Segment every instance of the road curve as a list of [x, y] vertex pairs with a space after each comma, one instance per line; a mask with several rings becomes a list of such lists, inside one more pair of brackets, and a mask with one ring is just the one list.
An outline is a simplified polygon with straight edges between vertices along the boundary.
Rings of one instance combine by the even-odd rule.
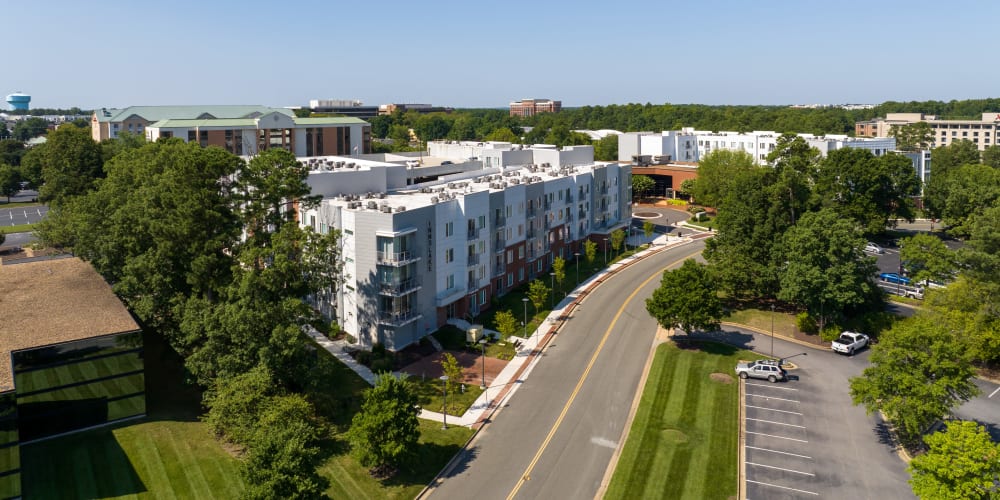
[[592, 291], [573, 312], [570, 318], [547, 347], [523, 384], [492, 421], [485, 425], [455, 466], [428, 495], [434, 498], [466, 498], [489, 499], [522, 498], [593, 498], [620, 438], [655, 335], [655, 321], [646, 313], [644, 301], [659, 284], [659, 277], [665, 267], [702, 250], [704, 241], [697, 241], [654, 254], [625, 268]]

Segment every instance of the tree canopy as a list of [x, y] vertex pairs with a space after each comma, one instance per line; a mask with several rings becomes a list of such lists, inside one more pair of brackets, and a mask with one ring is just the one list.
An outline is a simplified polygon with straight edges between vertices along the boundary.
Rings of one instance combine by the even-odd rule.
[[722, 315], [722, 306], [715, 283], [707, 267], [691, 259], [687, 259], [678, 270], [664, 270], [660, 285], [646, 301], [647, 310], [663, 328], [680, 328], [687, 332], [716, 330]]
[[923, 121], [918, 122], [893, 126], [890, 131], [890, 136], [896, 138], [896, 146], [898, 150], [905, 151], [916, 151], [926, 149], [933, 141], [933, 131], [929, 123]]
[[366, 391], [360, 412], [354, 416], [348, 435], [354, 455], [362, 466], [370, 468], [396, 467], [412, 454], [420, 435], [419, 429], [417, 399], [409, 383], [405, 378], [398, 378], [389, 373], [378, 376], [375, 386]]
[[921, 499], [963, 500], [990, 499], [997, 498], [997, 484], [1000, 480], [1000, 444], [994, 443], [984, 427], [973, 421], [950, 421], [943, 432], [933, 433], [924, 438], [929, 448], [927, 452], [913, 458], [908, 468], [912, 476], [910, 483], [915, 494]]

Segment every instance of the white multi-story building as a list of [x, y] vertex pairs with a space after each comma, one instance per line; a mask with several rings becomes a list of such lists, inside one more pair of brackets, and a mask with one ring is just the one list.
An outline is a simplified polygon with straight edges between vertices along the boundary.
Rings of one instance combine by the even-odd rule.
[[491, 299], [542, 275], [546, 278], [554, 257], [571, 258], [587, 238], [602, 242], [612, 230], [626, 226], [631, 217], [631, 168], [614, 163], [594, 162], [592, 147], [555, 148], [518, 146], [505, 143], [430, 143], [428, 156], [396, 163], [341, 157], [306, 158], [313, 193], [325, 196], [319, 207], [300, 213], [300, 223], [321, 232], [341, 230], [345, 283], [319, 299], [321, 310], [335, 319], [366, 348], [379, 341], [391, 350], [399, 350], [437, 329], [449, 319], [467, 317], [489, 307]]
[[[767, 164], [766, 158], [776, 147], [777, 141], [781, 134], [772, 131], [734, 132], [721, 132], [699, 131], [692, 128], [683, 128], [679, 131], [647, 132], [632, 132], [619, 135], [619, 162], [632, 162], [636, 156], [649, 157], [649, 161], [656, 164], [675, 162], [697, 162], [708, 153], [718, 150], [743, 151], [751, 155], [758, 164]], [[854, 138], [843, 135], [833, 135], [817, 136], [810, 134], [799, 134], [810, 146], [818, 148], [825, 157], [830, 151], [843, 148], [858, 148], [870, 150], [877, 157], [895, 149], [895, 139], [882, 137], [878, 138]]]
[[981, 114], [981, 120], [958, 120], [940, 119], [936, 116], [919, 113], [887, 113], [886, 117], [863, 121], [855, 123], [855, 132], [857, 136], [889, 136], [893, 127], [922, 122], [929, 124], [932, 132], [932, 141], [931, 148], [950, 145], [957, 141], [966, 140], [972, 142], [981, 151], [993, 145], [1000, 144], [1000, 112], [986, 112]]

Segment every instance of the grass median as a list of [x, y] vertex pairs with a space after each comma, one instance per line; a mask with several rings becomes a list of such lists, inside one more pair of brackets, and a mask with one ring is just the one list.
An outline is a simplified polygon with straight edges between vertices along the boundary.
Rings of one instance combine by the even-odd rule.
[[608, 500], [642, 498], [728, 498], [737, 495], [738, 409], [738, 384], [733, 371], [738, 359], [760, 359], [756, 354], [723, 344], [703, 342], [684, 342], [680, 344], [666, 343], [658, 347], [628, 437], [605, 496]]

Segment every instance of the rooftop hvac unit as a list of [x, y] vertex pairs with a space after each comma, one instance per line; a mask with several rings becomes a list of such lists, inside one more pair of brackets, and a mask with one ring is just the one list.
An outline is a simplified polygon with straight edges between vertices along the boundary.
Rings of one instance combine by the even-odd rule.
[[453, 182], [449, 182], [451, 183], [447, 183], [447, 188], [450, 189], [454, 189], [455, 187], [455, 183]]
[[435, 196], [436, 197], [431, 197], [430, 201], [432, 202], [430, 203], [435, 203], [435, 204], [439, 202], [439, 198]]
[[371, 192], [367, 192], [365, 195], [365, 198], [368, 199], [372, 199], [374, 196], [375, 195]]
[[381, 192], [377, 194], [377, 197], [380, 199], [385, 199], [387, 195], [386, 193], [382, 192]]
[[357, 165], [353, 162], [349, 162], [348, 164], [347, 162], [347, 168], [355, 168], [356, 166]]
[[440, 193], [444, 193], [445, 189], [446, 188], [440, 187], [436, 189], [436, 192]]
[[510, 180], [510, 184], [513, 185], [517, 185], [520, 183], [520, 179], [515, 178]]
[[397, 208], [396, 206], [395, 212], [400, 213], [398, 212], [403, 212], [407, 209], [406, 208], [405, 206], [398, 206]]
[[324, 168], [325, 170], [329, 171], [333, 169], [332, 166], [328, 165], [325, 165]]
[[368, 201], [370, 202], [367, 202], [366, 208], [371, 209], [376, 209], [379, 207], [378, 206], [377, 202], [373, 201]]
[[391, 213], [393, 212], [392, 207], [387, 205], [383, 205], [381, 208], [381, 212], [386, 213]]

